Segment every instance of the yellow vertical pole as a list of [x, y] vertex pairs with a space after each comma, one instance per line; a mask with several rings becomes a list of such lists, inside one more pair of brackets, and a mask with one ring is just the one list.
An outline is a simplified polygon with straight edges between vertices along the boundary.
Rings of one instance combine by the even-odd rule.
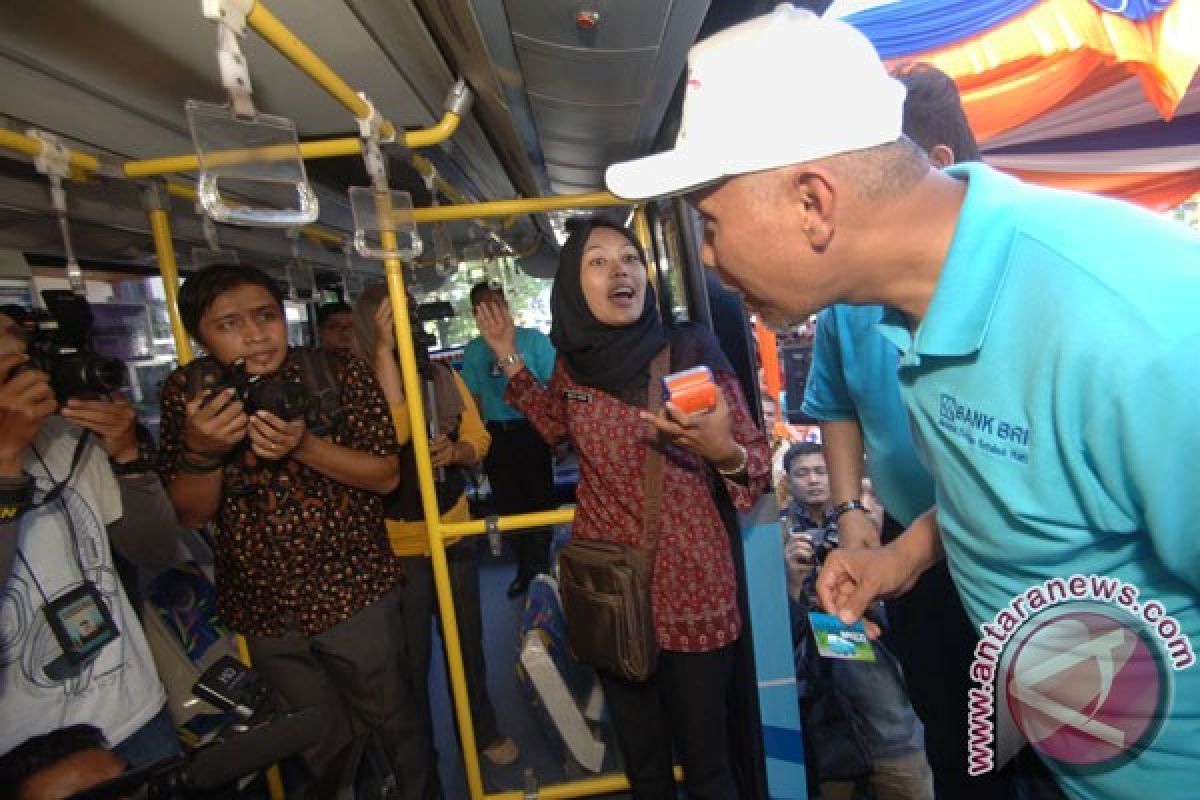
[[[460, 636], [453, 601], [429, 447], [422, 387], [413, 346], [407, 298], [400, 258], [386, 258], [384, 262], [395, 327], [396, 341], [404, 345], [397, 348], [400, 358], [404, 390], [410, 417], [411, 442], [414, 452], [423, 511], [426, 522], [444, 642], [447, 653], [447, 665], [460, 736], [460, 741], [469, 794], [472, 800], [480, 800], [484, 797], [481, 770], [466, 685]], [[377, 212], [381, 225], [381, 248], [386, 251], [394, 251], [398, 248], [396, 236], [385, 221], [391, 219], [390, 197], [384, 193], [377, 193]]]
[[657, 290], [658, 273], [651, 234], [644, 206], [638, 206], [635, 211], [633, 219], [634, 232], [648, 261], [647, 266], [648, 277], [651, 284]]
[[192, 352], [188, 335], [182, 323], [177, 304], [179, 281], [178, 269], [170, 230], [168, 214], [165, 208], [160, 205], [149, 207], [149, 217], [161, 276], [163, 282], [167, 308], [177, 352], [180, 364], [187, 364], [192, 358]]

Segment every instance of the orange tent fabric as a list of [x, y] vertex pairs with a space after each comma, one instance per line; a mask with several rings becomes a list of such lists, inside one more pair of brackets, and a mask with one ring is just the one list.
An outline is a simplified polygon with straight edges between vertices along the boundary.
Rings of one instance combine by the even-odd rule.
[[955, 78], [961, 89], [967, 115], [980, 141], [1025, 123], [1035, 117], [1132, 74], [1141, 78], [1146, 95], [1165, 120], [1170, 118], [1200, 65], [1200, 0], [1176, 0], [1164, 12], [1140, 23], [1103, 11], [1087, 0], [1048, 0], [1024, 14], [970, 41], [906, 57], [903, 61], [925, 61], [935, 65]]

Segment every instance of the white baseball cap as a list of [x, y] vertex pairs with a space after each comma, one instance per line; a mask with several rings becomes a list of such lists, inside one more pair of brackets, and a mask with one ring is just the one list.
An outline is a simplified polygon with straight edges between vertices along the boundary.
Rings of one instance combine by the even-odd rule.
[[813, 160], [895, 141], [901, 136], [905, 86], [891, 77], [869, 40], [849, 24], [782, 3], [774, 11], [722, 31], [693, 46], [689, 54], [689, 68], [680, 128], [674, 149], [608, 167], [605, 180], [611, 192], [625, 199], [645, 199], [682, 193], [729, 177]]

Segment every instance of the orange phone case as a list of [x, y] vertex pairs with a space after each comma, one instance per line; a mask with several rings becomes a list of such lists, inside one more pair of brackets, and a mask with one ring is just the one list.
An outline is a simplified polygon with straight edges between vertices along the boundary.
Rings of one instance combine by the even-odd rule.
[[685, 413], [690, 414], [710, 411], [715, 408], [717, 400], [717, 389], [711, 370], [705, 366], [698, 366], [663, 377], [664, 400], [671, 403]]

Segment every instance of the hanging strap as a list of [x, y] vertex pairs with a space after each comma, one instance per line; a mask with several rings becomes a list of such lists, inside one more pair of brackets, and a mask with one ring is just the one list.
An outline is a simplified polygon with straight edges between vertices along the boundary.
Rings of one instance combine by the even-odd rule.
[[[640, 548], [648, 551], [652, 570], [657, 549], [660, 529], [664, 455], [661, 446], [661, 435], [655, 427], [654, 444], [647, 444], [645, 464], [645, 506], [643, 518], [643, 534], [641, 538]], [[647, 410], [652, 414], [657, 414], [662, 406], [662, 380], [667, 373], [670, 361], [670, 345], [669, 343], [651, 360], [649, 382], [647, 388]]]

